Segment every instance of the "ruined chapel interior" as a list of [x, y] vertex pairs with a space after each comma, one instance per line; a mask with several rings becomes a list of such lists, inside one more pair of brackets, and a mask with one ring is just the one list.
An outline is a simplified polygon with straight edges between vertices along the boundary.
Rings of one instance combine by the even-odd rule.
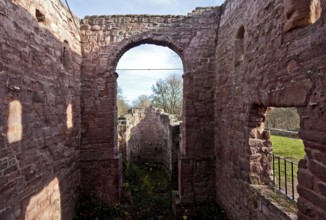
[[[60, 0], [0, 0], [0, 200], [0, 220], [73, 219], [78, 198], [85, 193], [94, 201], [112, 204], [119, 202], [122, 182], [122, 161], [117, 146], [117, 109], [116, 105], [117, 79], [116, 67], [119, 60], [126, 51], [141, 44], [151, 44], [168, 47], [181, 57], [184, 69], [183, 80], [183, 110], [180, 147], [177, 160], [178, 168], [177, 188], [179, 205], [213, 201], [222, 207], [229, 219], [257, 219], [261, 220], [290, 219], [326, 219], [326, 16], [326, 0], [226, 0], [222, 6], [196, 8], [187, 15], [136, 15], [88, 16], [79, 20]], [[281, 205], [269, 198], [270, 165], [269, 154], [271, 147], [264, 128], [265, 111], [268, 106], [283, 107], [296, 107], [300, 118], [299, 136], [304, 142], [306, 157], [299, 162], [296, 210], [290, 213]]]

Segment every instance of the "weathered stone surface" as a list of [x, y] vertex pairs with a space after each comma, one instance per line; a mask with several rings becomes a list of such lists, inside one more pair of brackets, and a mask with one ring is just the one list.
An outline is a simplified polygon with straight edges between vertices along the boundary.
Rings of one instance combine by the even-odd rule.
[[[218, 14], [221, 8], [202, 8], [186, 16], [131, 15], [121, 16], [93, 16], [84, 18], [81, 23], [82, 27], [86, 24], [90, 26], [81, 31], [83, 57], [82, 78], [83, 108], [82, 121], [83, 126], [82, 141], [82, 149], [91, 147], [98, 150], [103, 143], [117, 152], [116, 92], [117, 88], [115, 69], [120, 57], [129, 49], [144, 43], [149, 43], [168, 47], [180, 55], [185, 64], [184, 87], [184, 95], [183, 138], [182, 147], [183, 157], [188, 157], [195, 161], [206, 161], [210, 164], [214, 164], [214, 130], [211, 116], [214, 112], [213, 94], [214, 72], [214, 51], [217, 27]], [[211, 202], [214, 198], [214, 173], [213, 165], [206, 172], [209, 177], [210, 185], [205, 178], [194, 178], [201, 175], [196, 169], [192, 175], [197, 184], [191, 184], [183, 183], [182, 187], [187, 188], [187, 191], [195, 191], [199, 195], [195, 199], [209, 198]], [[108, 118], [112, 119], [105, 124], [100, 123]], [[179, 167], [180, 174], [185, 167]], [[93, 184], [83, 188], [92, 188]], [[200, 126], [200, 130], [195, 128]]]
[[[301, 123], [301, 128], [299, 135], [304, 141], [307, 150], [311, 149], [314, 153], [307, 155], [305, 159], [300, 161], [300, 171], [298, 175], [300, 187], [314, 193], [308, 194], [303, 190], [299, 191], [300, 196], [299, 203], [304, 200], [306, 205], [298, 205], [299, 212], [298, 219], [317, 219], [316, 211], [324, 209], [311, 202], [312, 195], [316, 195], [316, 198], [322, 197], [313, 183], [324, 178], [324, 163], [321, 156], [317, 159], [316, 155], [323, 155], [325, 143], [324, 135], [326, 122], [324, 106], [325, 98], [318, 94], [325, 94], [325, 89], [321, 90], [320, 82], [324, 79], [325, 71], [321, 59], [325, 58], [325, 52], [320, 52], [321, 48], [325, 49], [325, 27], [322, 21], [326, 18], [323, 11], [319, 20], [302, 24], [302, 17], [309, 15], [311, 1], [272, 0], [264, 1], [235, 1], [229, 0], [226, 4], [220, 20], [216, 54], [215, 118], [216, 174], [216, 185], [217, 199], [233, 219], [273, 219], [273, 215], [262, 216], [259, 209], [249, 206], [248, 198], [252, 195], [245, 189], [249, 189], [248, 183], [268, 184], [265, 173], [268, 169], [268, 164], [264, 164], [262, 153], [257, 155], [257, 151], [263, 150], [264, 145], [250, 146], [249, 138], [264, 142], [263, 133], [266, 108], [271, 106], [284, 107], [298, 107]], [[238, 30], [242, 25], [245, 29], [245, 53], [244, 60], [236, 66], [230, 62], [234, 57], [233, 51]], [[289, 20], [285, 16], [289, 11], [294, 12]], [[325, 7], [325, 1], [313, 1], [321, 3], [322, 8]], [[304, 208], [309, 206], [309, 212]], [[233, 160], [231, 155], [236, 155]]]
[[179, 152], [179, 144], [180, 134], [179, 127], [181, 122], [177, 120], [176, 116], [167, 114], [163, 110], [150, 107], [147, 108], [131, 109], [124, 116], [119, 118], [119, 124], [118, 128], [119, 132], [119, 150], [125, 157], [129, 161], [155, 161], [163, 164], [168, 174], [172, 175], [172, 170], [177, 168], [177, 160]]
[[31, 1], [15, 0], [1, 0], [0, 5], [0, 133], [0, 219], [72, 219], [78, 193], [77, 188], [81, 188], [80, 194], [90, 195], [93, 201], [112, 203], [118, 202], [122, 180], [121, 159], [118, 155], [117, 140], [116, 97], [117, 86], [115, 69], [120, 57], [130, 48], [146, 43], [167, 46], [179, 54], [184, 64], [184, 96], [182, 134], [182, 141], [178, 161], [180, 202], [184, 203], [218, 201], [231, 219], [288, 219], [293, 217], [265, 199], [263, 195], [253, 189], [252, 184], [268, 184], [271, 176], [271, 162], [268, 154], [271, 150], [271, 144], [264, 130], [266, 107], [297, 107], [301, 119], [299, 135], [304, 141], [307, 154], [304, 160], [300, 160], [298, 178], [299, 182], [298, 219], [325, 219], [325, 175], [326, 89], [326, 36], [326, 0], [229, 0], [221, 7], [199, 8], [186, 16], [130, 15], [122, 16], [91, 16], [81, 20], [80, 35], [69, 13], [58, 0]]
[[320, 0], [285, 0], [284, 9], [286, 21], [284, 26], [284, 30], [287, 31], [295, 28], [304, 27], [309, 25], [313, 23], [320, 18], [321, 14], [321, 5]]
[[[80, 136], [80, 70], [81, 52], [78, 33], [72, 22], [70, 13], [58, 0], [38, 1], [15, 1], [1, 0], [0, 5], [0, 94], [0, 204], [0, 219], [34, 219], [72, 219], [78, 194], [77, 190], [79, 183], [79, 155], [78, 151]], [[62, 61], [64, 39], [69, 42], [73, 67], [69, 70], [64, 69]], [[70, 103], [72, 107], [73, 118], [72, 116], [73, 127], [67, 129], [66, 124], [66, 108]]]

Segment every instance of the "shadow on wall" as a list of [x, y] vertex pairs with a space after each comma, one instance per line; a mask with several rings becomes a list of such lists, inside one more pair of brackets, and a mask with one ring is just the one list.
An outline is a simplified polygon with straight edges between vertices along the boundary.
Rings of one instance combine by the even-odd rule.
[[[65, 68], [62, 60], [65, 44], [58, 39], [48, 30], [37, 23], [37, 19], [22, 7], [14, 4], [10, 1], [0, 1], [0, 11], [6, 13], [0, 15], [0, 25], [4, 31], [2, 35], [4, 50], [0, 55], [0, 71], [2, 79], [0, 83], [0, 130], [2, 134], [0, 141], [0, 219], [10, 220], [19, 219], [31, 220], [36, 219], [73, 219], [77, 197], [77, 188], [79, 184], [78, 159], [79, 134], [80, 126], [78, 122], [80, 118], [79, 87], [79, 67], [77, 63], [81, 56], [71, 51], [71, 57], [72, 64], [70, 69]], [[22, 48], [29, 52], [19, 53], [17, 48]], [[31, 38], [28, 44], [25, 40], [26, 36]]]
[[[3, 181], [0, 189], [1, 193], [0, 197], [1, 201], [0, 219], [23, 219], [27, 220], [38, 219], [71, 219], [74, 215], [75, 197], [70, 197], [74, 187], [71, 183], [77, 175], [71, 175], [74, 170], [70, 170], [66, 175], [63, 170], [71, 169], [65, 163], [53, 165], [55, 158], [51, 158], [51, 148], [48, 152], [43, 148], [47, 146], [36, 146], [42, 150], [38, 151], [31, 149], [26, 149], [26, 143], [29, 144], [31, 140], [27, 137], [23, 135], [23, 130], [28, 128], [28, 125], [23, 126], [22, 122], [24, 118], [22, 104], [18, 100], [14, 100], [9, 103], [6, 137], [5, 148], [13, 148], [13, 156], [15, 159], [9, 159], [9, 168], [4, 169], [4, 175], [0, 176], [0, 180]], [[70, 103], [67, 108], [67, 122], [66, 133], [70, 132], [73, 127], [73, 117], [72, 104]], [[7, 151], [9, 158], [11, 158], [11, 152]], [[57, 154], [65, 154], [65, 152], [57, 152]], [[9, 180], [12, 178], [14, 184]]]

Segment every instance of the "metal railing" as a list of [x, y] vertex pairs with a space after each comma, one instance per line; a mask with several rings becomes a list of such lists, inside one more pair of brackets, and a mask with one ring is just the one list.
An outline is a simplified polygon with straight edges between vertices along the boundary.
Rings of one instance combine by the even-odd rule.
[[293, 201], [297, 201], [298, 195], [296, 187], [298, 183], [297, 180], [297, 176], [298, 164], [286, 158], [276, 155], [272, 154], [273, 162], [273, 178], [272, 187], [276, 190], [283, 194]]

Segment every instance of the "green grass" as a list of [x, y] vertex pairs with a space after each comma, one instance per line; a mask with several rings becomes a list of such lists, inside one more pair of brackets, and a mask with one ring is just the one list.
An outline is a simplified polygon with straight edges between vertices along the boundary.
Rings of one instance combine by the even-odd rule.
[[148, 163], [140, 163], [126, 163], [124, 169], [125, 181], [123, 187], [125, 194], [131, 205], [130, 214], [131, 212], [132, 219], [151, 220], [160, 220], [158, 219], [166, 220], [173, 219], [172, 210], [171, 203], [172, 205], [171, 186], [169, 178], [160, 165], [161, 164], [146, 162]]
[[112, 206], [105, 204], [94, 204], [90, 202], [90, 198], [80, 198], [77, 211], [77, 215], [73, 220], [172, 220], [173, 218], [172, 205], [171, 198], [172, 200], [170, 179], [160, 164], [148, 162], [149, 163], [124, 163], [124, 180], [122, 192], [122, 199], [121, 203], [114, 206]]
[[304, 158], [305, 154], [304, 147], [303, 143], [301, 139], [296, 139], [278, 136], [272, 135], [271, 138], [273, 149], [273, 154], [280, 156], [293, 161], [297, 163], [300, 159]]
[[[296, 164], [293, 165], [293, 176], [294, 186], [298, 185], [297, 184], [297, 176], [298, 166], [296, 165], [299, 161], [301, 159], [305, 157], [304, 145], [301, 139], [296, 139], [278, 136], [272, 135], [271, 138], [273, 149], [273, 154], [284, 158], [288, 161], [292, 161]], [[279, 179], [278, 175], [280, 170], [281, 179], [280, 177], [282, 191], [285, 191], [285, 163], [284, 159], [280, 159], [280, 162], [275, 156], [274, 165], [274, 169], [275, 187], [278, 188], [279, 186]], [[290, 162], [286, 162], [286, 169], [287, 177], [286, 177], [288, 189], [288, 195], [292, 195], [291, 188], [292, 190], [292, 179], [291, 174], [292, 170]], [[297, 198], [297, 194], [296, 187], [294, 187], [294, 197]], [[280, 164], [280, 169], [278, 168]]]
[[77, 215], [73, 220], [176, 220], [189, 219], [204, 220], [226, 220], [227, 218], [223, 210], [216, 203], [197, 204], [192, 207], [196, 216], [195, 218], [191, 218], [186, 215], [182, 217], [178, 218], [175, 217], [172, 209], [172, 189], [169, 177], [164, 170], [161, 164], [153, 162], [136, 162], [132, 163], [124, 162], [124, 180], [122, 190], [122, 194], [121, 203], [113, 206], [105, 204], [93, 204], [90, 199], [85, 197], [81, 198], [78, 205]]

